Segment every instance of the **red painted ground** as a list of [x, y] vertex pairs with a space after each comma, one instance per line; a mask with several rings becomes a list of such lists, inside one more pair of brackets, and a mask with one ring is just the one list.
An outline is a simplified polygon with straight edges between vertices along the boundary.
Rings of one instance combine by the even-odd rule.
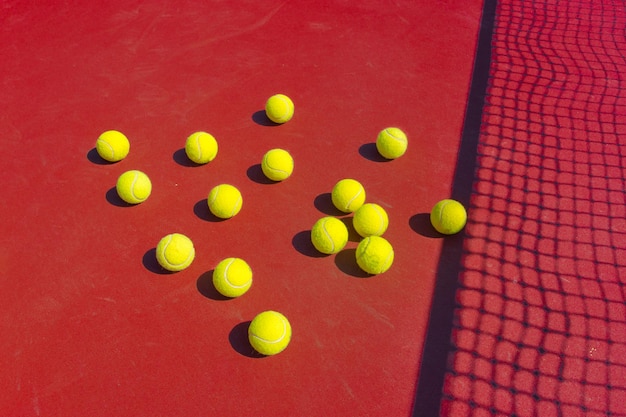
[[[428, 225], [426, 214], [438, 199], [449, 198], [470, 81], [482, 2], [315, 2], [315, 6], [290, 2], [212, 2], [208, 4], [128, 1], [96, 5], [31, 6], [22, 2], [4, 2], [0, 9], [0, 81], [0, 124], [4, 178], [0, 206], [0, 414], [22, 416], [51, 415], [215, 415], [400, 416], [412, 413], [420, 360], [441, 244]], [[374, 277], [363, 276], [353, 260], [356, 236], [338, 256], [318, 257], [308, 242], [308, 231], [319, 216], [334, 214], [327, 196], [335, 182], [347, 176], [362, 181], [370, 201], [384, 206], [391, 218], [387, 237], [395, 247], [396, 260], [390, 272]], [[248, 321], [268, 308], [283, 312], [293, 324], [293, 341], [286, 351], [276, 357], [255, 358], [246, 339]], [[251, 292], [236, 300], [219, 299], [210, 284], [210, 273], [222, 257], [245, 257], [256, 277]], [[186, 233], [195, 243], [198, 256], [190, 268], [177, 274], [163, 274], [156, 265], [153, 250], [161, 237], [172, 232]], [[223, 181], [241, 187], [245, 207], [237, 217], [220, 223], [210, 216], [204, 202], [210, 189]], [[144, 170], [155, 187], [149, 200], [135, 208], [121, 205], [113, 189], [118, 175], [129, 169]], [[295, 175], [281, 184], [265, 183], [258, 165], [264, 152], [275, 146], [290, 150], [296, 161]], [[205, 166], [191, 167], [181, 150], [187, 135], [198, 130], [210, 131], [221, 146], [216, 160]], [[387, 126], [403, 127], [410, 139], [408, 154], [394, 162], [381, 162], [372, 146], [378, 131]], [[97, 136], [107, 129], [119, 129], [131, 139], [131, 154], [121, 163], [106, 164], [93, 151]], [[283, 126], [268, 126], [261, 111], [267, 97], [278, 92], [290, 95], [296, 104], [295, 118]]]

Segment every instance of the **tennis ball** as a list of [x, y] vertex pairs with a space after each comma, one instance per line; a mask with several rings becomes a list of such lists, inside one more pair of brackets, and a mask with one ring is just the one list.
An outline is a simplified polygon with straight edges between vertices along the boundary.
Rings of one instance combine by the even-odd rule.
[[104, 159], [110, 162], [116, 162], [122, 160], [128, 155], [130, 148], [130, 144], [126, 136], [121, 132], [114, 130], [110, 130], [102, 133], [98, 138], [96, 142], [96, 149], [98, 154]]
[[267, 100], [265, 108], [267, 117], [273, 122], [281, 124], [289, 121], [293, 117], [294, 111], [294, 105], [291, 99], [285, 95], [281, 94], [277, 94], [272, 96]]
[[265, 154], [262, 161], [262, 170], [266, 177], [274, 181], [281, 181], [286, 179], [291, 176], [294, 166], [294, 162], [292, 156], [286, 151], [282, 149], [272, 149]]
[[466, 224], [467, 220], [467, 213], [464, 207], [460, 202], [450, 199], [444, 199], [435, 204], [430, 214], [431, 225], [440, 233], [448, 235], [454, 234], [460, 232]]
[[372, 203], [366, 203], [354, 212], [353, 225], [358, 234], [363, 237], [372, 236], [381, 236], [387, 230], [389, 222], [387, 213], [380, 205]]
[[398, 128], [390, 127], [381, 131], [378, 136], [376, 142], [376, 146], [379, 153], [386, 159], [395, 159], [401, 156], [406, 152], [408, 143], [406, 134]]
[[156, 255], [158, 263], [165, 269], [171, 271], [181, 271], [185, 269], [191, 264], [195, 257], [195, 250], [192, 241], [185, 235], [177, 233], [173, 233], [162, 238], [158, 244], [156, 250]]
[[359, 267], [369, 274], [378, 274], [386, 272], [392, 265], [394, 258], [394, 253], [392, 245], [384, 238], [377, 236], [369, 236], [362, 240], [358, 245], [356, 251], [356, 260]]
[[233, 298], [241, 296], [248, 291], [252, 284], [252, 271], [249, 265], [243, 259], [237, 258], [226, 258], [217, 265], [213, 273], [213, 283], [217, 291], [224, 296]]
[[185, 152], [190, 160], [198, 164], [205, 164], [214, 160], [218, 152], [218, 144], [215, 138], [211, 134], [204, 132], [195, 132], [187, 138], [185, 146]]
[[131, 170], [121, 174], [116, 183], [116, 189], [120, 198], [127, 203], [132, 204], [137, 204], [143, 202], [150, 196], [152, 189], [151, 181], [145, 173], [137, 170]]
[[249, 342], [256, 351], [264, 355], [274, 355], [280, 353], [287, 347], [290, 342], [292, 333], [291, 325], [285, 316], [278, 312], [274, 311], [266, 311], [257, 315], [252, 321], [249, 327], [248, 332]]
[[208, 205], [211, 212], [217, 217], [224, 219], [231, 218], [238, 214], [242, 207], [242, 196], [239, 190], [235, 187], [229, 184], [221, 184], [214, 187], [210, 192], [208, 196]]
[[339, 252], [346, 246], [349, 235], [346, 225], [340, 220], [334, 217], [327, 216], [320, 219], [315, 223], [311, 231], [311, 240], [315, 248], [320, 252], [327, 254], [334, 254]]
[[365, 191], [362, 185], [357, 181], [353, 179], [342, 179], [334, 185], [331, 196], [332, 201], [336, 208], [343, 212], [352, 213], [362, 206], [366, 197]]

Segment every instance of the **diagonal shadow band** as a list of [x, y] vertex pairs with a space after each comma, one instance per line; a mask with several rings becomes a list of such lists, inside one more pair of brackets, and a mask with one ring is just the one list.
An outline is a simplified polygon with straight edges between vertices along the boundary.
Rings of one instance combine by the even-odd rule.
[[[454, 317], [455, 299], [459, 284], [458, 278], [461, 271], [463, 236], [460, 234], [450, 238], [445, 238], [438, 266], [432, 304], [422, 356], [413, 409], [412, 417], [430, 417], [440, 415], [441, 403], [448, 358], [451, 351], [451, 336]], [[484, 103], [489, 80], [493, 34], [497, 0], [485, 0], [482, 13], [471, 83], [453, 182], [452, 197], [467, 206], [471, 195]]]

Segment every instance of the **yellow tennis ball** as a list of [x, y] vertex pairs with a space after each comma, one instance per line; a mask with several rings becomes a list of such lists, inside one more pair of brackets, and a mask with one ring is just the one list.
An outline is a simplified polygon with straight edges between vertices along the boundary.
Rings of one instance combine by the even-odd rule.
[[278, 312], [269, 310], [258, 314], [252, 321], [249, 327], [248, 332], [249, 342], [256, 351], [264, 355], [274, 355], [280, 353], [287, 347], [290, 342], [292, 334], [291, 326], [288, 320], [285, 316]]
[[272, 121], [280, 124], [288, 122], [293, 116], [294, 112], [294, 105], [292, 101], [288, 96], [281, 94], [277, 94], [272, 96], [267, 100], [265, 108], [267, 117]]
[[238, 214], [242, 207], [243, 200], [240, 191], [235, 187], [229, 184], [221, 184], [214, 187], [210, 192], [208, 196], [208, 205], [211, 212], [217, 217], [224, 219], [228, 219], [233, 217]]
[[395, 159], [401, 156], [406, 152], [408, 143], [407, 136], [400, 128], [390, 127], [381, 131], [377, 137], [376, 144], [377, 149], [380, 154], [387, 159]]
[[311, 241], [315, 248], [320, 252], [326, 254], [334, 254], [339, 252], [346, 246], [349, 235], [346, 225], [340, 220], [334, 217], [328, 216], [320, 219], [315, 223], [311, 231]]
[[431, 211], [430, 216], [431, 223], [436, 230], [440, 233], [448, 235], [455, 234], [461, 231], [467, 223], [467, 213], [463, 205], [458, 201], [450, 199], [445, 199], [438, 202]]
[[191, 264], [195, 257], [195, 250], [192, 241], [185, 235], [177, 233], [173, 233], [162, 238], [158, 244], [156, 250], [156, 255], [158, 263], [165, 269], [171, 271], [180, 271], [185, 269]]
[[392, 245], [384, 238], [377, 236], [369, 236], [362, 240], [358, 245], [356, 251], [356, 260], [359, 267], [369, 274], [378, 274], [386, 272], [391, 266], [394, 260], [394, 251]]
[[214, 160], [218, 152], [218, 144], [215, 138], [211, 134], [204, 132], [195, 132], [187, 138], [185, 146], [185, 152], [190, 160], [198, 164], [205, 164]]
[[233, 298], [241, 296], [248, 291], [252, 284], [252, 279], [253, 275], [252, 270], [248, 264], [243, 259], [230, 257], [223, 260], [217, 265], [213, 273], [213, 283], [217, 291], [224, 296]]
[[281, 181], [286, 179], [291, 176], [294, 166], [294, 161], [291, 155], [286, 150], [280, 149], [272, 149], [265, 154], [262, 161], [262, 170], [266, 177], [274, 181]]
[[331, 196], [332, 201], [336, 208], [343, 212], [352, 213], [362, 206], [365, 201], [366, 195], [364, 188], [359, 182], [353, 179], [342, 179], [334, 185]]
[[114, 130], [110, 130], [102, 133], [98, 138], [96, 142], [96, 149], [98, 154], [104, 159], [110, 162], [116, 162], [122, 160], [128, 155], [130, 148], [130, 144], [126, 136], [121, 132]]
[[373, 203], [366, 203], [354, 212], [353, 225], [358, 234], [363, 237], [372, 236], [380, 236], [384, 234], [388, 227], [389, 222], [387, 213], [380, 205]]
[[146, 200], [150, 196], [152, 189], [152, 185], [148, 176], [143, 172], [136, 170], [132, 170], [122, 173], [116, 182], [116, 189], [120, 198], [127, 203], [132, 204], [138, 204]]

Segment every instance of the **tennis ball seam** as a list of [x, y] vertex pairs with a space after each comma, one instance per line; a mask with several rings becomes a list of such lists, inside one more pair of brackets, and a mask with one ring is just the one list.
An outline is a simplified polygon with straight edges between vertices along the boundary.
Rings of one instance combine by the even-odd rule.
[[115, 150], [113, 146], [108, 142], [100, 138], [98, 138], [97, 141], [97, 143], [101, 143], [105, 145], [110, 149], [112, 159], [113, 158], [115, 158]]
[[379, 221], [378, 224], [379, 226], [377, 230], [377, 233], [382, 234], [384, 227], [384, 217], [377, 206], [373, 206], [374, 211], [378, 217]]
[[135, 170], [129, 170], [120, 175], [116, 184], [116, 189], [121, 199], [129, 204], [138, 204], [143, 202], [150, 196], [152, 187], [149, 177], [141, 171]]
[[[216, 201], [218, 193], [219, 193], [219, 189], [214, 189], [215, 193], [209, 193], [212, 194], [212, 198], [209, 199], [208, 202], [209, 205], [213, 204]], [[211, 195], [208, 196], [211, 197]]]
[[281, 114], [281, 115], [276, 118], [281, 121], [285, 120], [288, 114], [289, 114], [290, 104], [284, 97], [281, 96], [276, 98], [281, 101], [287, 109], [287, 111], [282, 113]]
[[241, 203], [242, 198], [243, 197], [239, 196], [236, 201], [231, 212], [229, 214], [230, 217], [234, 217], [234, 216], [238, 209]]
[[439, 216], [438, 223], [441, 225], [443, 222], [444, 211], [445, 207], [451, 203], [450, 201], [445, 201], [439, 208]]
[[387, 255], [387, 256], [384, 263], [381, 264], [381, 268], [379, 268], [377, 272], [380, 273], [385, 269], [390, 262], [390, 258], [394, 257], [393, 252], [390, 251]]
[[167, 249], [169, 245], [173, 239], [174, 235], [170, 235], [168, 236], [168, 240], [163, 246], [163, 259], [165, 263], [169, 266], [174, 268], [178, 268], [182, 265], [186, 265], [190, 258], [195, 254], [193, 248], [190, 252], [184, 262], [177, 264], [170, 262], [166, 255]]
[[356, 199], [361, 195], [362, 191], [362, 189], [358, 189], [360, 190], [348, 201], [346, 206], [345, 207], [346, 210], [349, 210], [349, 208]]
[[327, 219], [325, 220], [324, 220], [321, 226], [321, 228], [325, 235], [327, 239], [330, 243], [331, 245], [331, 251], [334, 252], [335, 250], [335, 243], [330, 233], [326, 228], [326, 224], [328, 221], [328, 219]]
[[403, 145], [409, 144], [407, 138], [399, 136], [397, 136], [392, 133], [391, 133], [389, 128], [385, 129], [386, 134], [389, 135], [390, 138], [399, 142]]
[[167, 248], [172, 240], [174, 236], [170, 235], [169, 234], [167, 242], [163, 244], [162, 252], [163, 256], [162, 257], [163, 261], [167, 264], [167, 266], [175, 268], [178, 266], [173, 264], [167, 259], [166, 252]]
[[287, 336], [287, 325], [284, 318], [280, 317], [277, 317], [283, 325], [283, 329], [282, 334], [279, 338], [275, 340], [271, 340], [265, 339], [258, 335], [253, 332], [252, 331], [251, 336], [255, 338], [264, 343], [272, 344], [276, 344], [282, 342]]
[[[232, 211], [227, 215], [231, 218], [234, 217], [238, 210], [242, 202], [242, 197], [239, 193], [239, 195], [233, 206], [233, 207]], [[215, 193], [213, 193], [213, 198], [209, 201], [209, 205], [212, 205], [217, 199], [220, 192], [220, 190], [219, 186], [215, 188]]]
[[223, 276], [225, 282], [233, 288], [236, 289], [240, 289], [245, 287], [249, 284], [250, 280], [246, 281], [244, 284], [240, 285], [236, 285], [232, 283], [229, 279], [228, 273], [230, 268], [236, 261], [236, 259], [232, 259], [226, 266], [224, 269]]
[[378, 216], [380, 221], [379, 222], [379, 226], [377, 230], [378, 235], [383, 233], [384, 225], [384, 218], [381, 213], [377, 213]]
[[362, 259], [364, 255], [367, 251], [368, 246], [371, 244], [371, 240], [368, 236], [366, 239], [365, 237], [366, 242], [357, 257], [357, 261]]
[[264, 161], [263, 162], [266, 166], [268, 168], [274, 171], [281, 173], [288, 174], [288, 171], [286, 170], [280, 169], [273, 166], [269, 163], [268, 158], [269, 160], [269, 155], [266, 154], [264, 157]]
[[266, 113], [269, 119], [274, 122], [280, 124], [285, 123], [293, 118], [294, 110], [294, 104], [290, 97], [283, 94], [276, 94], [267, 99], [265, 107]]
[[361, 183], [356, 180], [347, 178], [336, 183], [331, 193], [331, 198], [336, 208], [343, 212], [349, 213], [354, 212], [363, 205], [366, 195], [365, 189]]
[[[375, 274], [379, 274], [389, 269], [391, 263], [390, 261], [394, 256], [393, 248], [387, 255], [384, 262], [379, 262], [378, 265], [379, 267], [377, 269], [369, 273]], [[365, 243], [363, 247], [361, 248], [360, 252], [361, 253], [357, 252], [357, 263], [360, 263], [367, 252], [368, 248], [372, 243], [371, 237], [368, 237], [363, 240], [361, 244]]]
[[130, 190], [132, 197], [138, 201], [143, 202], [144, 200], [136, 195], [135, 192], [135, 185], [137, 182], [139, 178], [139, 174], [140, 173], [136, 172], [134, 173], [134, 177], [130, 186]]
[[197, 148], [198, 154], [198, 159], [201, 160], [203, 159], [202, 151], [202, 147], [200, 143], [200, 137], [201, 135], [197, 134], [199, 135], [195, 135], [195, 144]]

